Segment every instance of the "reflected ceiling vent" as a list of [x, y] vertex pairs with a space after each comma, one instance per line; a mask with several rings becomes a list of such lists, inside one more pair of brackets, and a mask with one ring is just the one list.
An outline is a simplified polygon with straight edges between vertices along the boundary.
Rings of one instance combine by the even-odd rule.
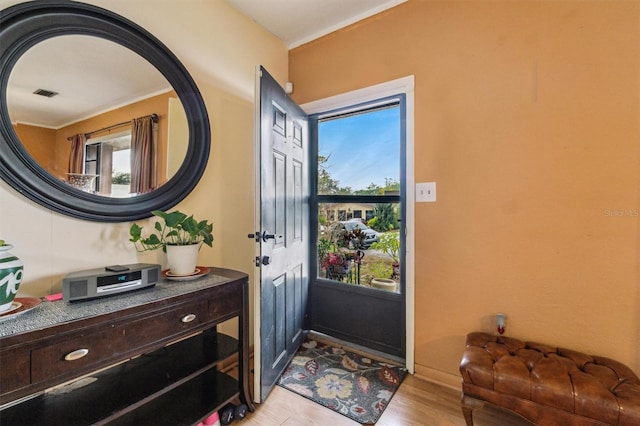
[[33, 92], [33, 94], [34, 94], [50, 98], [55, 96], [58, 95], [58, 92], [48, 90], [44, 89], [38, 89]]

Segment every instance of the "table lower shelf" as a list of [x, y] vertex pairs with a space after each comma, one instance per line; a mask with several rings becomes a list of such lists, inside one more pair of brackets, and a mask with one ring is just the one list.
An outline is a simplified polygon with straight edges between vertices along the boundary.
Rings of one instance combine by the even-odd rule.
[[238, 351], [238, 341], [226, 335], [208, 331], [83, 378], [65, 386], [59, 387], [0, 411], [0, 424], [40, 424], [68, 426], [75, 425], [106, 424], [137, 425], [143, 424], [165, 425], [193, 425], [239, 394], [240, 384], [234, 379], [216, 370], [217, 363], [226, 359]]
[[137, 426], [147, 424], [151, 424], [155, 426], [187, 426], [196, 424], [205, 417], [211, 414], [240, 394], [237, 390], [238, 385], [236, 380], [215, 370], [209, 370], [194, 379], [182, 385], [127, 414], [118, 418], [108, 425], [129, 426]]

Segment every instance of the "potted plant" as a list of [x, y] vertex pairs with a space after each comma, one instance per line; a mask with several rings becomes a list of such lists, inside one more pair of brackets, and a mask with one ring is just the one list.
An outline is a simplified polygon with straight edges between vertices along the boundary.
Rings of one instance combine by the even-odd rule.
[[331, 279], [335, 279], [341, 281], [350, 273], [350, 261], [346, 255], [346, 254], [338, 252], [330, 252], [325, 256], [324, 261], [322, 266], [324, 270], [325, 268], [327, 278]]
[[[365, 235], [358, 227], [353, 231], [347, 231], [346, 228], [335, 227], [329, 232], [328, 239], [321, 238], [318, 244], [318, 253], [322, 269], [325, 270], [326, 278], [341, 281], [355, 282], [359, 283], [360, 275], [359, 271], [360, 263], [364, 253], [358, 249], [363, 245]], [[351, 268], [353, 264], [356, 268], [355, 276], [351, 275]], [[352, 247], [355, 251], [351, 251]]]
[[381, 234], [378, 241], [372, 244], [370, 248], [375, 250], [379, 250], [385, 253], [392, 259], [393, 263], [391, 266], [381, 264], [381, 270], [376, 272], [371, 282], [372, 287], [394, 292], [397, 290], [397, 283], [393, 278], [399, 278], [399, 257], [400, 243], [399, 234], [396, 232], [386, 232]]
[[379, 250], [383, 252], [389, 256], [393, 261], [393, 276], [398, 278], [399, 274], [399, 260], [400, 240], [398, 232], [387, 232], [380, 235], [379, 240], [371, 245], [370, 248], [375, 250]]
[[9, 252], [13, 247], [13, 245], [7, 244], [4, 240], [0, 240], [0, 313], [5, 312], [11, 309], [16, 295], [22, 279], [23, 271], [23, 262], [14, 255]]
[[146, 237], [142, 236], [143, 228], [134, 222], [130, 228], [130, 240], [139, 252], [154, 250], [161, 248], [167, 255], [170, 273], [176, 276], [193, 274], [196, 270], [197, 255], [202, 243], [212, 247], [213, 239], [212, 231], [214, 226], [206, 220], [200, 221], [177, 210], [169, 213], [157, 210], [150, 212], [161, 219], [156, 221], [154, 226], [155, 232]]

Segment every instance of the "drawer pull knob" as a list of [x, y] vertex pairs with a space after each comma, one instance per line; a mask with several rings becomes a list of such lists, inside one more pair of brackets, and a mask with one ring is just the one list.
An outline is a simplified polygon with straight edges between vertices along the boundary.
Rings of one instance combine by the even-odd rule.
[[196, 315], [194, 314], [188, 314], [183, 317], [182, 317], [181, 321], [184, 323], [188, 323], [196, 319]]
[[79, 349], [71, 352], [66, 355], [65, 355], [64, 359], [67, 361], [71, 361], [76, 360], [82, 358], [88, 354], [89, 353], [89, 349], [83, 348], [84, 349]]

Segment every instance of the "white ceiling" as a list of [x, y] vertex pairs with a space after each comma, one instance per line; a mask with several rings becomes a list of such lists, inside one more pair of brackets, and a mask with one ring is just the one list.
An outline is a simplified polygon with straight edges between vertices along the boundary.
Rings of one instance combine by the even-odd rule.
[[229, 4], [285, 42], [289, 49], [293, 48], [387, 9], [402, 3], [407, 0], [226, 0]]
[[[29, 49], [17, 62], [11, 73], [8, 84], [7, 101], [11, 121], [56, 129], [112, 109], [170, 90], [170, 85], [158, 71], [140, 56], [114, 43], [95, 37], [75, 35], [54, 37], [46, 40]], [[298, 46], [406, 1], [402, 0], [225, 0], [232, 6], [279, 38], [290, 48]], [[32, 94], [37, 88], [58, 92], [58, 96], [47, 98]]]
[[[113, 42], [96, 37], [79, 35], [69, 35], [50, 38], [33, 46], [18, 59], [9, 77], [7, 92], [7, 103], [11, 121], [56, 129], [151, 96], [171, 90], [170, 84], [157, 69], [139, 55]], [[56, 96], [49, 98], [32, 93], [38, 89], [42, 89], [57, 92]], [[81, 56], [76, 53], [83, 52]]]

